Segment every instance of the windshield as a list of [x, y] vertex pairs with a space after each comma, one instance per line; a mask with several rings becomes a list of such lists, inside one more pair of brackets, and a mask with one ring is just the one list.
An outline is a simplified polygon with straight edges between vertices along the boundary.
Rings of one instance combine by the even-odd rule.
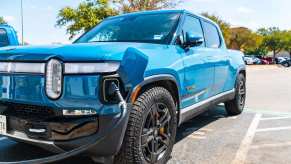
[[104, 21], [88, 32], [79, 38], [76, 43], [101, 42], [141, 42], [154, 43], [165, 44], [169, 43], [172, 37], [173, 31], [175, 28], [179, 18], [179, 14], [175, 13], [162, 13], [164, 14], [158, 13], [160, 14], [148, 14], [130, 15], [122, 17], [111, 18]]

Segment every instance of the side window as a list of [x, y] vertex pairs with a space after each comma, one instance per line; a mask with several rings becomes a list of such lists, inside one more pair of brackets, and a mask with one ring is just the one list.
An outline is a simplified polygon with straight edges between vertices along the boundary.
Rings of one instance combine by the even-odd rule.
[[0, 47], [8, 46], [9, 44], [8, 38], [6, 30], [2, 29], [0, 29]]
[[185, 36], [186, 32], [199, 36], [203, 37], [203, 32], [201, 24], [199, 19], [191, 16], [186, 16], [185, 21], [183, 27], [183, 34], [185, 39]]
[[206, 47], [211, 48], [219, 48], [221, 43], [220, 40], [220, 36], [218, 32], [218, 30], [216, 26], [210, 23], [203, 21], [203, 25], [205, 37], [206, 43]]

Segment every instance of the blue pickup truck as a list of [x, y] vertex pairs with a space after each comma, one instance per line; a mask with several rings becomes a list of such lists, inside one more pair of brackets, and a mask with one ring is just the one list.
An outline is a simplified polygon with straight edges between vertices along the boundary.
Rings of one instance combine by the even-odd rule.
[[182, 10], [170, 10], [168, 11], [152, 11], [132, 13], [108, 18], [91, 30], [84, 34], [72, 44], [68, 45], [38, 46], [19, 47], [15, 49], [0, 50], [0, 126], [0, 134], [7, 136], [17, 141], [36, 145], [57, 153], [55, 156], [29, 161], [37, 163], [50, 162], [81, 153], [86, 154], [96, 161], [102, 161], [120, 163], [166, 163], [170, 156], [175, 140], [177, 126], [220, 103], [224, 103], [226, 111], [229, 115], [238, 115], [243, 111], [246, 95], [245, 79], [246, 73], [242, 52], [227, 49], [221, 32], [217, 24], [207, 18]]
[[5, 24], [0, 24], [0, 47], [11, 46], [15, 46], [19, 45], [19, 43], [18, 39], [17, 34], [13, 27], [10, 26]]

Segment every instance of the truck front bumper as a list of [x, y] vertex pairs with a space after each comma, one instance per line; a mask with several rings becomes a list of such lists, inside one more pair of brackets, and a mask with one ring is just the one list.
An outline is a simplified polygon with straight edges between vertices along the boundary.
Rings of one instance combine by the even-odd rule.
[[[6, 136], [18, 141], [35, 145], [56, 153], [60, 153], [72, 150], [87, 144], [88, 143], [93, 143], [86, 152], [86, 155], [95, 156], [111, 156], [117, 154], [121, 146], [127, 125], [129, 115], [128, 111], [131, 105], [127, 105], [127, 110], [121, 112], [117, 114], [88, 116], [86, 117], [65, 117], [59, 116], [46, 118], [41, 116], [35, 117], [30, 116], [26, 118], [24, 114], [19, 115], [11, 112], [13, 110], [5, 110], [2, 103], [2, 109], [1, 114], [7, 116], [7, 132]], [[11, 106], [16, 106], [19, 104], [8, 104]]]

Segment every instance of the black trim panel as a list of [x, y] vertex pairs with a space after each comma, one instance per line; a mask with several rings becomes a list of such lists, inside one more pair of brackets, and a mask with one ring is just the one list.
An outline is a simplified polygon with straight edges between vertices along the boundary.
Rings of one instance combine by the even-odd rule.
[[180, 112], [179, 125], [180, 125], [185, 122], [206, 111], [211, 107], [223, 102], [233, 99], [235, 96], [235, 89], [228, 91], [209, 98], [193, 105], [180, 110]]

